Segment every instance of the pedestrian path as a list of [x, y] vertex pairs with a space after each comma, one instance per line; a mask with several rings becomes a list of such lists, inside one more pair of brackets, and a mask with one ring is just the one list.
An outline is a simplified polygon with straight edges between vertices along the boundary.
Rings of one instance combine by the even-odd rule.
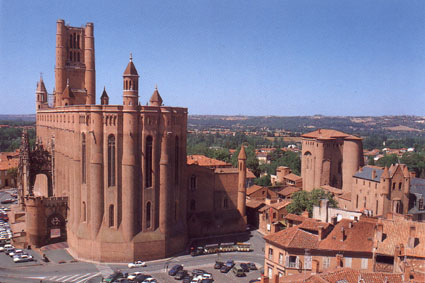
[[78, 274], [59, 275], [51, 276], [45, 276], [31, 277], [27, 277], [25, 278], [32, 279], [38, 279], [43, 281], [44, 282], [65, 282], [78, 283], [82, 283], [86, 282], [92, 278], [100, 275], [102, 273], [98, 272], [90, 272], [92, 273]]

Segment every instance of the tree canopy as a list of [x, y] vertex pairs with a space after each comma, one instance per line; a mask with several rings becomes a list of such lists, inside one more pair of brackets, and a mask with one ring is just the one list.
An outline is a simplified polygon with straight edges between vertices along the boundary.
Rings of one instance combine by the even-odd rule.
[[338, 203], [333, 197], [333, 195], [329, 192], [327, 192], [322, 189], [314, 189], [310, 192], [304, 191], [299, 191], [294, 193], [292, 197], [292, 202], [287, 207], [287, 212], [299, 215], [306, 210], [308, 211], [310, 218], [312, 215], [314, 205], [318, 206], [321, 199], [329, 199], [329, 207], [338, 207]]

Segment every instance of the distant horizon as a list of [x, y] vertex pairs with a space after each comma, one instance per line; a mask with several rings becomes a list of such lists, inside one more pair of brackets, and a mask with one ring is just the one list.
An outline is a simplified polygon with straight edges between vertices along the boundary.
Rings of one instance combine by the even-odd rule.
[[143, 106], [149, 99], [157, 83], [165, 105], [184, 107], [201, 115], [279, 116], [283, 117], [314, 116], [316, 112], [326, 116], [378, 117], [383, 116], [425, 116], [425, 1], [363, 0], [283, 1], [279, 0], [218, 2], [210, 1], [129, 1], [123, 3], [115, 1], [75, 1], [64, 3], [60, 1], [0, 1], [0, 55], [3, 61], [0, 70], [0, 98], [8, 103], [0, 104], [0, 114], [35, 113], [35, 86], [42, 72], [48, 92], [52, 92], [54, 79], [56, 21], [63, 18], [66, 24], [79, 27], [89, 22], [94, 22], [96, 65], [96, 101], [98, 105], [104, 85], [110, 97], [110, 104], [122, 104], [122, 75], [131, 53], [140, 77], [140, 101]]

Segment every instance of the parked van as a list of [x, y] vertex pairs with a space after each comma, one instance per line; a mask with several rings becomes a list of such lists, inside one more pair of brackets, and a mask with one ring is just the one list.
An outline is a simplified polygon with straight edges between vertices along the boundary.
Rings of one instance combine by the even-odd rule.
[[236, 275], [234, 276], [241, 277], [242, 277], [246, 276], [245, 272], [243, 270], [240, 266], [239, 264], [237, 265], [236, 265], [232, 268], [232, 272]]

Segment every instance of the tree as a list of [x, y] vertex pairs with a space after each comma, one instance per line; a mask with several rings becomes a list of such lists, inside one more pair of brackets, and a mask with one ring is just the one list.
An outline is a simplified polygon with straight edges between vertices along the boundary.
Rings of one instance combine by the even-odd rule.
[[271, 176], [268, 174], [267, 174], [263, 176], [254, 180], [254, 183], [257, 185], [264, 187], [271, 186]]
[[300, 215], [303, 211], [308, 210], [310, 218], [312, 215], [313, 207], [314, 205], [318, 206], [321, 199], [328, 199], [329, 203], [329, 207], [337, 207], [337, 201], [333, 197], [333, 195], [329, 192], [327, 192], [322, 189], [314, 189], [310, 192], [304, 191], [299, 191], [294, 193], [292, 197], [292, 202], [287, 207], [287, 212]]
[[398, 162], [398, 156], [395, 154], [388, 154], [378, 160], [376, 163], [378, 166], [385, 167], [389, 167], [393, 164], [399, 163]]
[[400, 160], [400, 162], [407, 165], [409, 170], [411, 170], [415, 172], [417, 177], [423, 176], [425, 173], [425, 154], [421, 153], [409, 152], [405, 152], [407, 153], [404, 153]]

